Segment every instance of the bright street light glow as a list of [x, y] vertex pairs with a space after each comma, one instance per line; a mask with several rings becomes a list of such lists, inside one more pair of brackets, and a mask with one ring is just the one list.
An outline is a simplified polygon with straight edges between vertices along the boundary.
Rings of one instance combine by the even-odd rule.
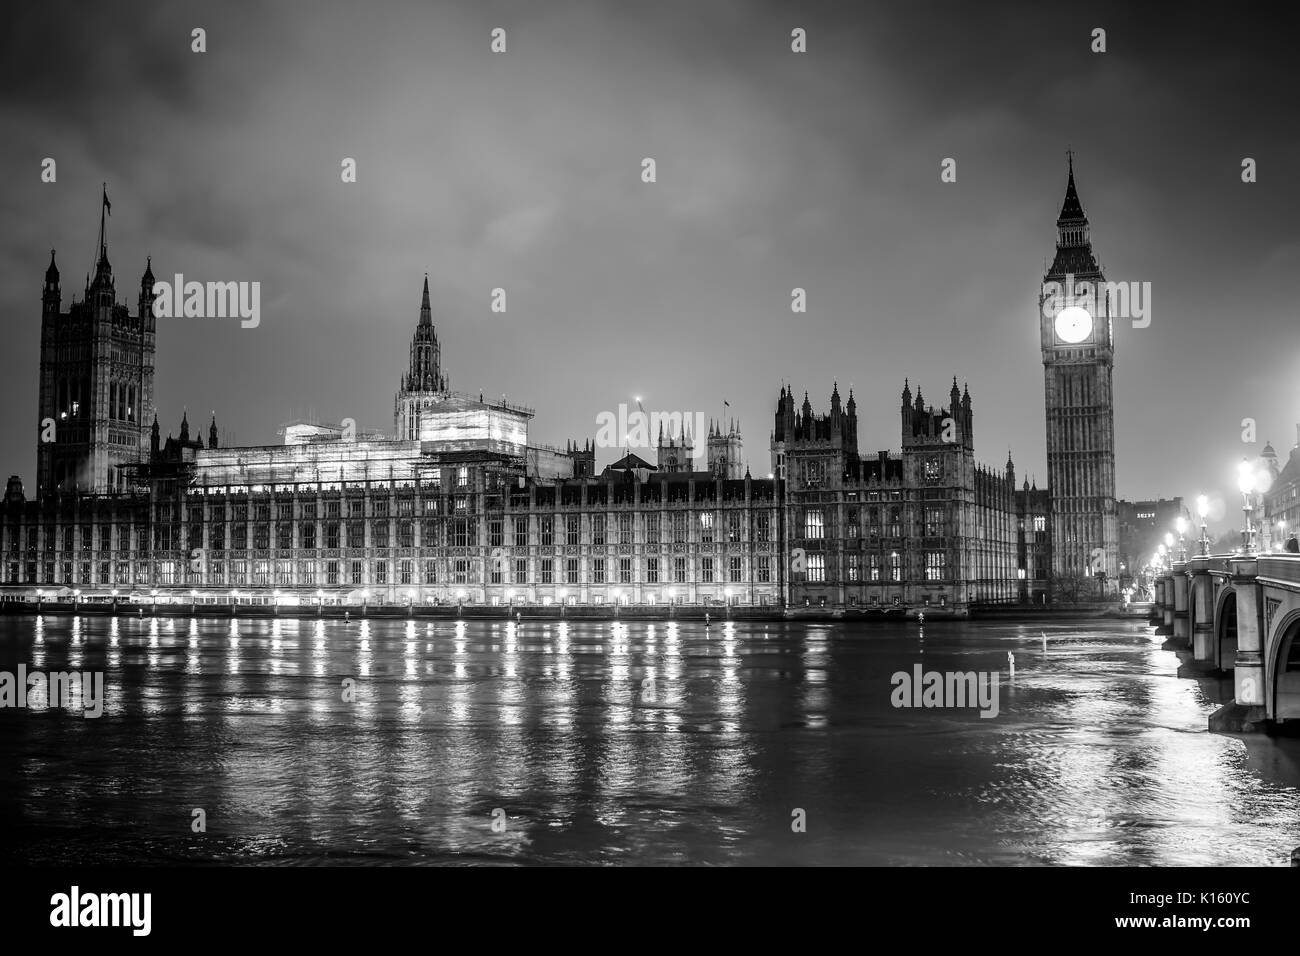
[[1255, 477], [1253, 473], [1249, 462], [1244, 457], [1238, 468], [1238, 486], [1243, 494], [1250, 494], [1254, 487]]

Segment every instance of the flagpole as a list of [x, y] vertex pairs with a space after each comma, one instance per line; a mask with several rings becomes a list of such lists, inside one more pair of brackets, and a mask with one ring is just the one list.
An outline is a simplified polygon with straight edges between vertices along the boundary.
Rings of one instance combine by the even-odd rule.
[[105, 214], [107, 206], [106, 189], [106, 181], [102, 186], [101, 217], [101, 224], [99, 240], [99, 249], [96, 262], [96, 269], [98, 266], [98, 262], [103, 258], [105, 226]]

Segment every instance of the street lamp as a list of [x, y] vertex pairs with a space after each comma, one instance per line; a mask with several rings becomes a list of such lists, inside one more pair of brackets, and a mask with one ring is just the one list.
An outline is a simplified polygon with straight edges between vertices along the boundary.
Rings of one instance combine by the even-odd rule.
[[1197, 499], [1197, 504], [1198, 514], [1201, 520], [1201, 536], [1200, 543], [1202, 556], [1209, 556], [1209, 542], [1207, 531], [1206, 519], [1208, 512], [1208, 500], [1206, 495], [1199, 495]]
[[1187, 558], [1187, 553], [1185, 545], [1185, 533], [1187, 529], [1187, 520], [1180, 514], [1176, 520], [1175, 524], [1177, 529], [1180, 561], [1186, 562]]
[[1286, 538], [1285, 534], [1286, 526], [1286, 519], [1280, 519], [1277, 521], [1278, 531], [1278, 541], [1280, 542], [1280, 546], [1274, 550], [1284, 551]]
[[1172, 532], [1167, 532], [1164, 537], [1164, 541], [1171, 570], [1175, 559], [1174, 540], [1174, 536]]
[[1165, 544], [1162, 543], [1158, 545], [1157, 552], [1157, 565], [1167, 567], [1168, 563], [1167, 558], [1167, 549]]
[[1238, 485], [1243, 495], [1243, 508], [1244, 524], [1242, 532], [1242, 548], [1244, 554], [1254, 554], [1254, 530], [1251, 519], [1252, 505], [1251, 494], [1255, 486], [1255, 476], [1251, 468], [1249, 461], [1244, 458], [1238, 468]]

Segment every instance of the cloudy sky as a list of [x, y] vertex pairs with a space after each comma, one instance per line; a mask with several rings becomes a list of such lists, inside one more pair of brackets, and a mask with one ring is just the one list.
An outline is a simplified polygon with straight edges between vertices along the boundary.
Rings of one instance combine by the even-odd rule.
[[[1117, 472], [1121, 498], [1229, 492], [1234, 463], [1271, 439], [1284, 459], [1295, 443], [1300, 394], [1293, 279], [1300, 271], [1294, 57], [1271, 10], [1113, 5], [813, 4], [738, 2], [529, 2], [23, 5], [0, 36], [0, 211], [0, 307], [5, 317], [0, 458], [34, 485], [40, 287], [50, 248], [57, 248], [66, 309], [95, 256], [101, 181], [110, 184], [109, 250], [120, 294], [133, 305], [147, 254], [157, 275], [262, 283], [261, 327], [208, 318], [159, 322], [157, 396], [164, 433], [212, 411], [241, 444], [273, 443], [278, 423], [303, 413], [387, 430], [426, 271], [451, 385], [536, 407], [533, 439], [554, 444], [596, 434], [596, 416], [640, 395], [648, 410], [720, 413], [724, 399], [741, 421], [754, 474], [767, 473], [772, 412], [783, 379], [824, 411], [833, 382], [857, 392], [863, 450], [899, 448], [898, 400], [905, 374], [937, 403], [956, 375], [973, 393], [977, 457], [1000, 466], [1010, 447], [1021, 473], [1045, 476], [1043, 381], [1035, 306], [1065, 186], [1065, 148], [1074, 147], [1078, 187], [1108, 279], [1151, 283], [1151, 327], [1116, 326]], [[790, 313], [793, 287], [807, 289], [808, 314]], [[1242, 419], [1257, 420], [1259, 445], [1242, 445]], [[1242, 157], [1258, 160], [1258, 183], [1241, 183]], [[793, 27], [807, 30], [807, 54], [789, 51]], [[341, 182], [342, 158], [357, 159], [358, 183]], [[507, 289], [507, 313], [489, 310], [492, 288]], [[192, 28], [207, 29], [207, 53], [191, 53]], [[57, 183], [39, 181], [44, 157], [57, 159]], [[655, 158], [658, 182], [641, 183], [642, 158]], [[1090, 52], [1093, 28], [1107, 30], [1107, 53]], [[492, 28], [506, 29], [507, 52], [490, 52]], [[945, 157], [957, 159], [957, 182], [940, 182]]]

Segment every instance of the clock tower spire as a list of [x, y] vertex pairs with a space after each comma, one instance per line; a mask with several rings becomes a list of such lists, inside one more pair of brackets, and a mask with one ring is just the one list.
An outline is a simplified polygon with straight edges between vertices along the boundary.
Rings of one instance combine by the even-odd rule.
[[1072, 152], [1068, 154], [1066, 195], [1058, 218], [1055, 256], [1044, 278], [1039, 300], [1040, 339], [1045, 378], [1045, 398], [1053, 573], [1058, 576], [1084, 575], [1094, 579], [1102, 574], [1105, 590], [1113, 593], [1118, 580], [1118, 527], [1115, 497], [1114, 424], [1112, 376], [1114, 353], [1111, 300], [1105, 280], [1092, 249], [1089, 225], [1075, 183]]

